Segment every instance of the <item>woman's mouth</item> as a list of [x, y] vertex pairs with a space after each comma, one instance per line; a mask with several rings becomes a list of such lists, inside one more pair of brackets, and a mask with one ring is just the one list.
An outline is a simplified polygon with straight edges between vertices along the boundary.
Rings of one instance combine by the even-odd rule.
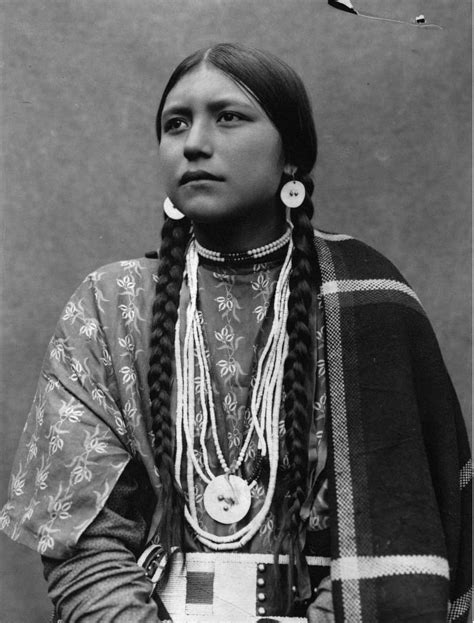
[[222, 177], [214, 175], [206, 171], [202, 170], [197, 170], [195, 171], [188, 171], [184, 173], [180, 180], [180, 185], [184, 185], [192, 182], [209, 181], [223, 181]]

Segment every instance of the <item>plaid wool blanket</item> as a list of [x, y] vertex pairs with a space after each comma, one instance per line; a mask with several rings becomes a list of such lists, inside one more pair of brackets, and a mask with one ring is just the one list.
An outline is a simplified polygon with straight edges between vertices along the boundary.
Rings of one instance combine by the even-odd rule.
[[330, 481], [331, 507], [334, 511], [332, 531], [332, 583], [337, 622], [425, 621], [431, 623], [446, 621], [467, 621], [470, 601], [470, 530], [471, 464], [464, 422], [433, 331], [418, 298], [394, 266], [385, 258], [361, 242], [346, 236], [327, 234], [316, 231], [315, 243], [321, 269], [327, 332], [327, 353], [330, 407]]

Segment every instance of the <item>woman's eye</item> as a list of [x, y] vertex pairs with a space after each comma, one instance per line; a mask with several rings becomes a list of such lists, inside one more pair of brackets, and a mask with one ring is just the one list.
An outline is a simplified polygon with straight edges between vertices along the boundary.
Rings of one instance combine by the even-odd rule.
[[231, 123], [237, 121], [239, 121], [243, 119], [243, 117], [233, 112], [224, 112], [219, 115], [218, 121], [222, 121], [226, 123]]
[[164, 132], [169, 132], [178, 131], [184, 128], [185, 126], [185, 122], [183, 119], [179, 118], [171, 118], [165, 122], [163, 129], [164, 129]]

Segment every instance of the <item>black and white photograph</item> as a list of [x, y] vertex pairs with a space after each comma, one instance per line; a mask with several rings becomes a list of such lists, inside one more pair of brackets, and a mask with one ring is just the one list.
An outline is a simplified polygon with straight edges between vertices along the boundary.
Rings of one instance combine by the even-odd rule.
[[17, 623], [466, 623], [471, 620], [471, 521], [472, 63], [472, 4], [464, 0], [14, 0], [0, 1], [1, 42], [0, 127], [1, 153], [1, 359], [0, 622]]

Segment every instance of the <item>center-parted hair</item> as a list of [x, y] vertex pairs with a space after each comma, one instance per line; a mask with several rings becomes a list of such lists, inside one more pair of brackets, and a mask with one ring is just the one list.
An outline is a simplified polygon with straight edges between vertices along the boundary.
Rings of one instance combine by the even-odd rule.
[[[204, 64], [220, 70], [252, 95], [258, 102], [281, 135], [286, 162], [296, 167], [295, 177], [304, 183], [307, 193], [303, 205], [291, 211], [294, 242], [287, 327], [289, 338], [289, 350], [284, 366], [284, 401], [286, 441], [290, 465], [290, 478], [283, 522], [279, 530], [275, 556], [282, 550], [290, 554], [288, 585], [288, 610], [293, 602], [294, 564], [299, 554], [300, 511], [307, 494], [308, 437], [312, 410], [312, 397], [308, 395], [306, 381], [307, 370], [312, 369], [313, 343], [309, 325], [310, 310], [319, 276], [314, 248], [311, 220], [313, 215], [311, 171], [316, 161], [317, 143], [313, 117], [308, 95], [301, 80], [294, 70], [273, 54], [238, 44], [223, 43], [194, 53], [182, 61], [172, 74], [164, 90], [159, 106], [156, 121], [157, 139], [161, 141], [161, 116], [168, 94], [184, 75]], [[179, 295], [183, 277], [186, 247], [191, 234], [189, 220], [173, 221], [166, 218], [163, 226], [151, 334], [151, 350], [149, 376], [152, 422], [155, 439], [155, 461], [163, 484], [162, 519], [159, 527], [161, 543], [167, 552], [172, 545], [183, 545], [184, 515], [184, 495], [174, 477], [173, 435], [170, 405], [175, 328], [179, 304]], [[283, 174], [280, 187], [291, 178]]]

